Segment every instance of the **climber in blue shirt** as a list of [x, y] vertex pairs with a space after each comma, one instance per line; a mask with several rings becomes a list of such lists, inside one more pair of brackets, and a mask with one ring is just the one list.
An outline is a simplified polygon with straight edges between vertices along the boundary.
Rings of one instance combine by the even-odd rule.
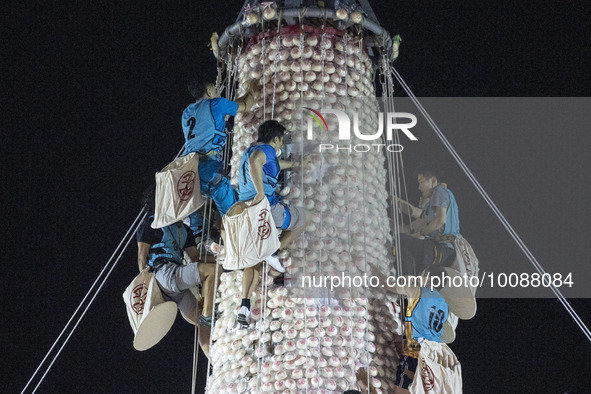
[[[239, 201], [252, 201], [252, 205], [258, 204], [265, 198], [269, 200], [271, 214], [276, 227], [283, 230], [280, 239], [280, 248], [284, 248], [294, 239], [301, 235], [310, 221], [310, 216], [304, 208], [285, 204], [279, 200], [276, 191], [280, 170], [303, 166], [300, 161], [287, 161], [278, 159], [278, 153], [283, 144], [285, 127], [275, 120], [264, 121], [259, 127], [257, 144], [246, 149], [242, 157], [239, 169], [239, 186], [238, 195]], [[250, 305], [250, 296], [258, 282], [257, 266], [244, 269], [242, 281], [242, 304], [237, 316], [237, 322], [243, 327], [247, 327], [249, 323]], [[272, 267], [280, 273], [285, 272], [277, 255], [271, 255], [264, 259]], [[304, 165], [310, 159], [304, 158]]]
[[[413, 382], [418, 364], [421, 347], [434, 342], [439, 343], [446, 347], [445, 343], [451, 342], [455, 336], [452, 326], [447, 322], [451, 312], [463, 319], [471, 319], [476, 312], [476, 303], [468, 285], [454, 286], [448, 284], [455, 283], [452, 279], [460, 274], [451, 268], [439, 266], [431, 266], [422, 273], [421, 277], [415, 277], [409, 276], [398, 282], [387, 277], [374, 266], [369, 264], [371, 275], [378, 279], [379, 286], [389, 292], [408, 297], [404, 323], [406, 340], [400, 355], [400, 359], [396, 374], [396, 386], [395, 393], [409, 393], [408, 389]], [[442, 278], [448, 276], [449, 281], [433, 281], [434, 277]], [[398, 283], [407, 283], [403, 287]]]
[[301, 207], [292, 206], [281, 202], [276, 192], [278, 177], [281, 170], [301, 166], [301, 162], [281, 160], [277, 158], [277, 153], [283, 145], [285, 127], [275, 120], [269, 120], [261, 124], [258, 129], [258, 137], [257, 144], [246, 149], [242, 157], [239, 169], [239, 182], [238, 197], [239, 201], [253, 200], [253, 204], [259, 203], [263, 198], [267, 198], [271, 207], [271, 211], [276, 227], [284, 230], [280, 239], [282, 249], [303, 232], [308, 220], [308, 212]]
[[[220, 97], [215, 86], [200, 79], [195, 79], [188, 86], [190, 93], [197, 100], [185, 109], [182, 115], [182, 126], [185, 139], [185, 154], [195, 152], [200, 155], [199, 166], [200, 191], [204, 195], [212, 198], [220, 214], [224, 215], [236, 201], [236, 193], [230, 184], [224, 169], [224, 163], [223, 150], [226, 143], [226, 116], [234, 116], [238, 113], [251, 109], [253, 102], [252, 94], [247, 94], [242, 101], [236, 102]], [[203, 215], [198, 211], [190, 215], [192, 230], [195, 236], [201, 234], [203, 227]]]
[[[215, 282], [214, 277], [216, 264], [200, 262], [194, 238], [189, 227], [179, 222], [162, 228], [155, 229], [151, 227], [154, 209], [154, 194], [155, 186], [153, 185], [144, 192], [143, 201], [145, 208], [150, 215], [142, 221], [137, 231], [138, 253], [138, 267], [140, 272], [149, 266], [159, 284], [165, 298], [174, 301], [185, 317], [194, 323], [198, 323], [203, 326], [211, 326], [211, 321]], [[189, 289], [198, 285], [202, 286], [203, 306], [201, 317], [197, 313], [197, 300]], [[190, 260], [187, 264], [183, 264], [185, 252]]]
[[460, 237], [458, 207], [454, 195], [445, 185], [440, 183], [435, 171], [428, 167], [424, 166], [415, 171], [418, 183], [418, 187], [422, 194], [422, 198], [427, 200], [426, 204], [421, 208], [416, 207], [407, 202], [397, 198], [397, 203], [403, 213], [409, 214], [414, 220], [410, 225], [402, 228], [400, 236], [400, 254], [405, 274], [416, 274], [432, 264], [450, 266], [453, 262], [456, 255], [453, 243], [454, 237]]

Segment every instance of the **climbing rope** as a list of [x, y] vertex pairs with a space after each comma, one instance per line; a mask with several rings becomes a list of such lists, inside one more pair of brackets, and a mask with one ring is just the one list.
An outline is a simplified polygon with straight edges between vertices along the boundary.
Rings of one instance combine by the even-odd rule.
[[[32, 392], [35, 393], [63, 349], [76, 329], [78, 325], [88, 310], [111, 273], [119, 261], [122, 255], [125, 251], [131, 240], [134, 236], [141, 223], [147, 215], [144, 207], [142, 209], [130, 227], [104, 267], [101, 271], [81, 302], [41, 362], [20, 394], [24, 393], [31, 383], [44, 363], [67, 330], [69, 325], [75, 317], [82, 306], [86, 304], [86, 307], [73, 327], [69, 331], [68, 335], [57, 352]], [[86, 301], [95, 286], [109, 266], [114, 257], [120, 248], [119, 254], [109, 270], [87, 304]], [[121, 246], [125, 241], [125, 245], [121, 248]]]

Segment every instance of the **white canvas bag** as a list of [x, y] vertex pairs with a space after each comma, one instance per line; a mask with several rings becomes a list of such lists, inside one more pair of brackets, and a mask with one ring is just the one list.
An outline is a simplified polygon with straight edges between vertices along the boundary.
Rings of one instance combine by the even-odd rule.
[[[465, 238], [461, 237], [455, 237], [453, 244], [456, 254], [454, 261], [450, 267], [461, 273], [462, 275], [465, 274], [469, 277], [474, 276], [478, 276], [479, 272], [479, 262], [471, 246]], [[470, 286], [472, 293], [475, 295], [477, 287]]]
[[418, 364], [414, 376], [413, 381], [409, 388], [410, 393], [415, 394], [462, 394], [462, 381], [461, 366], [454, 353], [445, 343], [442, 343], [426, 340], [421, 343], [421, 348], [418, 359]]
[[236, 203], [222, 218], [224, 226], [225, 261], [223, 265], [225, 269], [235, 270], [251, 267], [259, 263], [263, 258], [267, 257], [276, 251], [280, 245], [278, 234], [270, 209], [267, 197], [257, 204], [249, 207], [249, 202], [244, 201]]
[[157, 281], [152, 273], [145, 269], [136, 277], [126, 289], [123, 295], [123, 298], [127, 308], [127, 312], [130, 324], [134, 333], [134, 347], [138, 350], [142, 351], [150, 348], [159, 342], [166, 334], [172, 326], [176, 317], [177, 309], [177, 305], [171, 301], [166, 302], [163, 298], [159, 287]]
[[154, 220], [151, 226], [153, 228], [161, 228], [179, 221], [194, 212], [203, 205], [205, 200], [200, 193], [200, 187], [198, 171], [199, 157], [194, 151], [185, 156], [179, 157], [164, 168], [159, 172], [155, 174], [156, 183], [155, 206], [155, 211]]

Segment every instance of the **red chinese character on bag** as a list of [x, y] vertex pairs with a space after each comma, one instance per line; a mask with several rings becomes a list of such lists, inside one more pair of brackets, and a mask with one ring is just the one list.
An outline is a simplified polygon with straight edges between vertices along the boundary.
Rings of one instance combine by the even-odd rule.
[[186, 171], [180, 178], [177, 184], [177, 190], [182, 202], [190, 199], [193, 193], [195, 180], [195, 172], [191, 171]]
[[425, 391], [429, 391], [434, 389], [434, 375], [432, 370], [425, 361], [422, 357], [423, 369], [421, 373], [421, 377]]
[[263, 209], [259, 214], [259, 224], [257, 233], [259, 237], [263, 240], [268, 239], [271, 234], [271, 228], [270, 224], [266, 220], [267, 216], [270, 212], [266, 209]]
[[131, 293], [130, 299], [130, 303], [132, 308], [136, 314], [141, 315], [143, 312], [144, 307], [147, 294], [148, 288], [144, 283], [136, 286]]

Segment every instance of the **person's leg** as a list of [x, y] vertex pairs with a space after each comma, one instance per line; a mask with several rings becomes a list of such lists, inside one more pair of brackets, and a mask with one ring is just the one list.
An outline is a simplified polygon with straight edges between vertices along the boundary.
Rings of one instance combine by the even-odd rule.
[[[211, 318], [212, 314], [213, 305], [214, 299], [214, 292], [216, 280], [215, 279], [216, 264], [208, 263], [200, 263], [199, 266], [199, 272], [202, 282], [203, 310], [202, 315], [207, 318]], [[218, 269], [218, 280], [221, 275], [222, 271], [221, 265]]]
[[195, 286], [201, 285], [202, 279], [199, 273], [199, 263], [190, 263], [186, 265], [177, 265], [175, 271], [175, 278], [176, 284], [179, 290], [183, 291]]
[[301, 207], [297, 207], [279, 203], [271, 206], [271, 211], [276, 227], [284, 230], [279, 238], [280, 242], [280, 249], [283, 249], [302, 234], [311, 221], [311, 216], [308, 211]]
[[399, 249], [402, 266], [402, 275], [418, 275], [421, 271], [417, 266], [419, 262], [423, 260], [424, 252], [424, 248], [422, 240], [407, 234], [400, 234], [400, 245]]
[[218, 180], [218, 182], [210, 186], [210, 194], [217, 208], [221, 215], [224, 215], [237, 201], [237, 193], [232, 187], [228, 179], [224, 176], [223, 178]]
[[182, 266], [172, 263], [168, 263], [159, 268], [154, 275], [160, 286], [164, 298], [175, 302], [186, 320], [193, 324], [197, 324], [199, 317], [201, 311], [194, 296], [188, 288], [195, 286], [199, 283], [199, 277], [196, 270], [197, 263], [186, 266]]
[[160, 286], [162, 293], [167, 296], [171, 298], [181, 293], [182, 292], [179, 288], [177, 283], [176, 272], [179, 266], [173, 263], [168, 263], [161, 266], [154, 272], [154, 276]]
[[190, 221], [190, 227], [192, 231], [194, 237], [196, 238], [201, 236], [204, 226], [204, 220], [202, 212], [198, 210], [189, 215]]
[[210, 182], [214, 181], [216, 175], [222, 170], [223, 162], [207, 157], [200, 158], [198, 170], [200, 183], [200, 189], [201, 193], [209, 197]]
[[223, 169], [223, 162], [209, 158], [201, 160], [199, 164], [200, 187], [202, 194], [211, 197], [221, 215], [225, 214], [237, 200], [237, 194], [232, 187]]
[[241, 295], [243, 300], [248, 299], [252, 296], [252, 294], [255, 290], [260, 278], [261, 267], [261, 263], [260, 263], [252, 267], [247, 268], [243, 270], [242, 285], [242, 293]]
[[242, 285], [242, 294], [241, 292], [242, 299], [241, 306], [236, 319], [237, 323], [243, 328], [249, 325], [250, 308], [251, 304], [250, 299], [258, 284], [260, 275], [261, 263], [260, 263], [252, 267], [247, 268], [243, 270]]
[[454, 248], [445, 246], [445, 245], [438, 244], [438, 249], [440, 249], [439, 254], [440, 252], [441, 258], [441, 262], [440, 264], [447, 267], [450, 267], [453, 263], [456, 257], [456, 252]]
[[403, 268], [403, 275], [418, 275], [426, 268], [433, 264], [436, 264], [442, 256], [435, 242], [430, 238], [426, 237], [422, 239], [410, 235], [400, 234], [400, 251]]
[[412, 384], [414, 377], [414, 373], [416, 370], [418, 360], [412, 357], [403, 355], [400, 358], [399, 364], [396, 371], [395, 388], [394, 393], [400, 394], [404, 394], [409, 393], [408, 387]]
[[393, 394], [410, 394], [410, 391], [408, 389], [404, 389], [400, 387], [396, 386], [395, 387]]
[[[214, 179], [218, 171], [222, 167], [222, 163], [207, 157], [200, 158], [198, 170], [200, 189], [201, 194], [207, 197], [211, 197], [210, 188], [210, 184]], [[193, 232], [194, 237], [207, 237], [207, 228], [209, 227], [209, 223], [203, 215], [203, 207], [190, 215], [190, 226]]]
[[190, 290], [184, 290], [181, 294], [180, 299], [177, 303], [179, 309], [186, 320], [195, 325], [198, 322], [201, 310], [195, 297]]

